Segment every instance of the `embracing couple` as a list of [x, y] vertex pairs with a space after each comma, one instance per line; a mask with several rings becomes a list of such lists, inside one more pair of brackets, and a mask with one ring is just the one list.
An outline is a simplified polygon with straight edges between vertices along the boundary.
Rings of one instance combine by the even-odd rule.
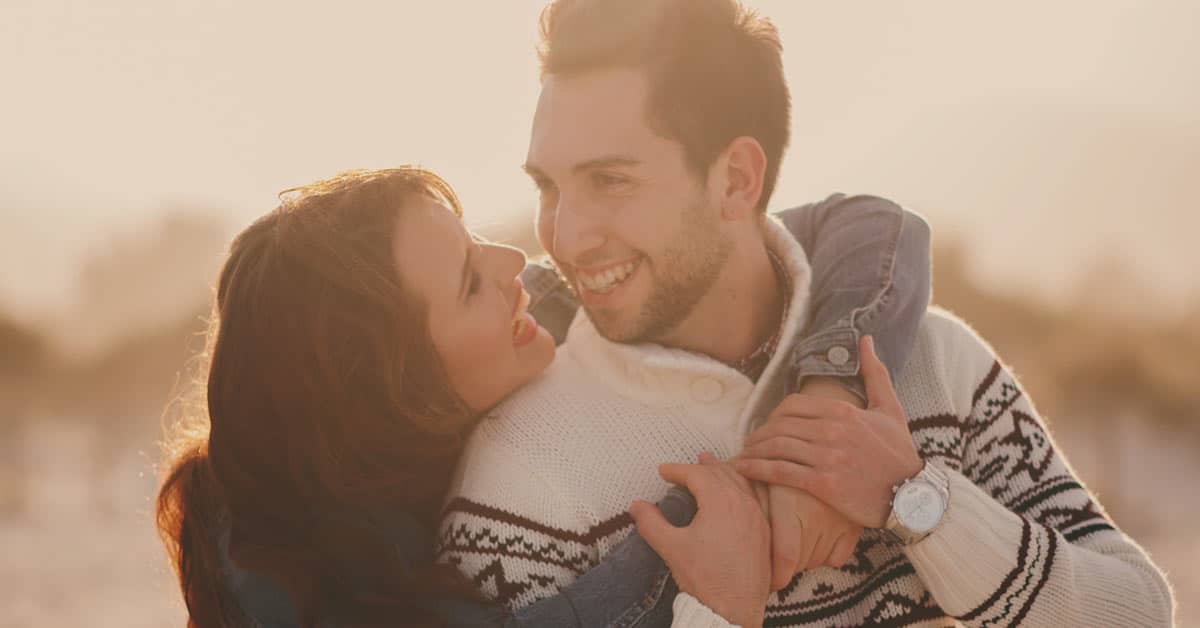
[[790, 108], [777, 33], [770, 22], [730, 0], [557, 0], [542, 14], [542, 86], [525, 167], [541, 195], [536, 230], [550, 261], [528, 264], [522, 252], [469, 234], [451, 186], [419, 168], [351, 172], [285, 193], [280, 206], [239, 234], [219, 277], [202, 404], [176, 440], [158, 502], [158, 526], [175, 565], [193, 626], [677, 626], [1166, 626], [1172, 621], [1170, 588], [1143, 551], [1114, 525], [1056, 448], [1030, 399], [988, 345], [951, 314], [929, 310], [929, 230], [920, 218], [879, 197], [837, 195], [772, 216], [765, 213], [788, 141]]

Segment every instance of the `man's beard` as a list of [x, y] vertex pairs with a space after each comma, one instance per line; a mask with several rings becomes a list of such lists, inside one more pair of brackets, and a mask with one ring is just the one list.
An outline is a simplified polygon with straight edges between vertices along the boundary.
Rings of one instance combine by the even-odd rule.
[[691, 314], [696, 305], [710, 292], [729, 256], [732, 245], [720, 231], [718, 219], [701, 198], [681, 212], [681, 225], [659, 259], [651, 266], [642, 270], [651, 271], [651, 292], [635, 312], [585, 309], [594, 326], [600, 334], [611, 341], [625, 343], [656, 342], [671, 332]]

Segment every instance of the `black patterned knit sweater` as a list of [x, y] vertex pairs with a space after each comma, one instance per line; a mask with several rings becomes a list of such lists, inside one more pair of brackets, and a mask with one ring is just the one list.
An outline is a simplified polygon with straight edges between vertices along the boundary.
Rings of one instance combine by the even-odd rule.
[[[1169, 586], [1145, 553], [1113, 524], [1064, 459], [1023, 390], [986, 344], [960, 320], [932, 310], [923, 322], [913, 355], [895, 383], [921, 457], [943, 468], [951, 478], [949, 507], [937, 532], [905, 550], [885, 542], [881, 532], [867, 531], [847, 566], [805, 571], [768, 601], [766, 626], [1112, 626], [1120, 628], [1170, 625], [1173, 610]], [[772, 384], [773, 366], [756, 386], [737, 373], [703, 357], [659, 347], [618, 345], [602, 339], [581, 316], [548, 373], [503, 405], [475, 433], [449, 500], [441, 531], [440, 557], [457, 565], [489, 595], [515, 608], [553, 594], [593, 565], [633, 528], [625, 509], [635, 499], [657, 500], [667, 488], [655, 471], [659, 461], [693, 461], [701, 450], [725, 457], [735, 454], [756, 417], [779, 402], [781, 388]], [[695, 599], [681, 593], [675, 601], [676, 626], [728, 626]]]

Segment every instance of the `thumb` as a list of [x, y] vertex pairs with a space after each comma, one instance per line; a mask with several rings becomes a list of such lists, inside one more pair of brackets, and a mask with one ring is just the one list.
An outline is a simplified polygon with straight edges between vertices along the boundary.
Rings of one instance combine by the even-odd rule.
[[680, 529], [676, 527], [666, 519], [657, 506], [646, 501], [638, 500], [631, 505], [629, 511], [641, 536], [664, 560], [670, 563]]
[[868, 400], [868, 408], [882, 410], [891, 415], [895, 415], [893, 411], [901, 408], [887, 369], [876, 354], [873, 338], [865, 335], [860, 341], [861, 369]]

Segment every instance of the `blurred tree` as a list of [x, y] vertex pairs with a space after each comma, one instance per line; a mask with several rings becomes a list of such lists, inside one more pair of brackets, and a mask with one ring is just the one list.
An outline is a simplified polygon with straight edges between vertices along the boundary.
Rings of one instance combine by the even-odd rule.
[[15, 373], [36, 371], [42, 367], [47, 353], [47, 344], [43, 336], [33, 329], [23, 325], [4, 313], [0, 312], [0, 377], [8, 376]]
[[114, 239], [91, 251], [80, 267], [77, 305], [60, 330], [66, 350], [77, 356], [96, 356], [120, 343], [162, 326], [174, 324], [181, 318], [202, 310], [212, 297], [211, 289], [229, 239], [228, 227], [217, 211], [177, 208], [167, 211], [159, 221], [135, 233]]
[[26, 499], [22, 444], [24, 440], [24, 427], [30, 419], [28, 407], [36, 394], [33, 385], [39, 381], [48, 363], [47, 342], [37, 331], [21, 324], [6, 314], [0, 312], [0, 517], [20, 512], [24, 507]]

